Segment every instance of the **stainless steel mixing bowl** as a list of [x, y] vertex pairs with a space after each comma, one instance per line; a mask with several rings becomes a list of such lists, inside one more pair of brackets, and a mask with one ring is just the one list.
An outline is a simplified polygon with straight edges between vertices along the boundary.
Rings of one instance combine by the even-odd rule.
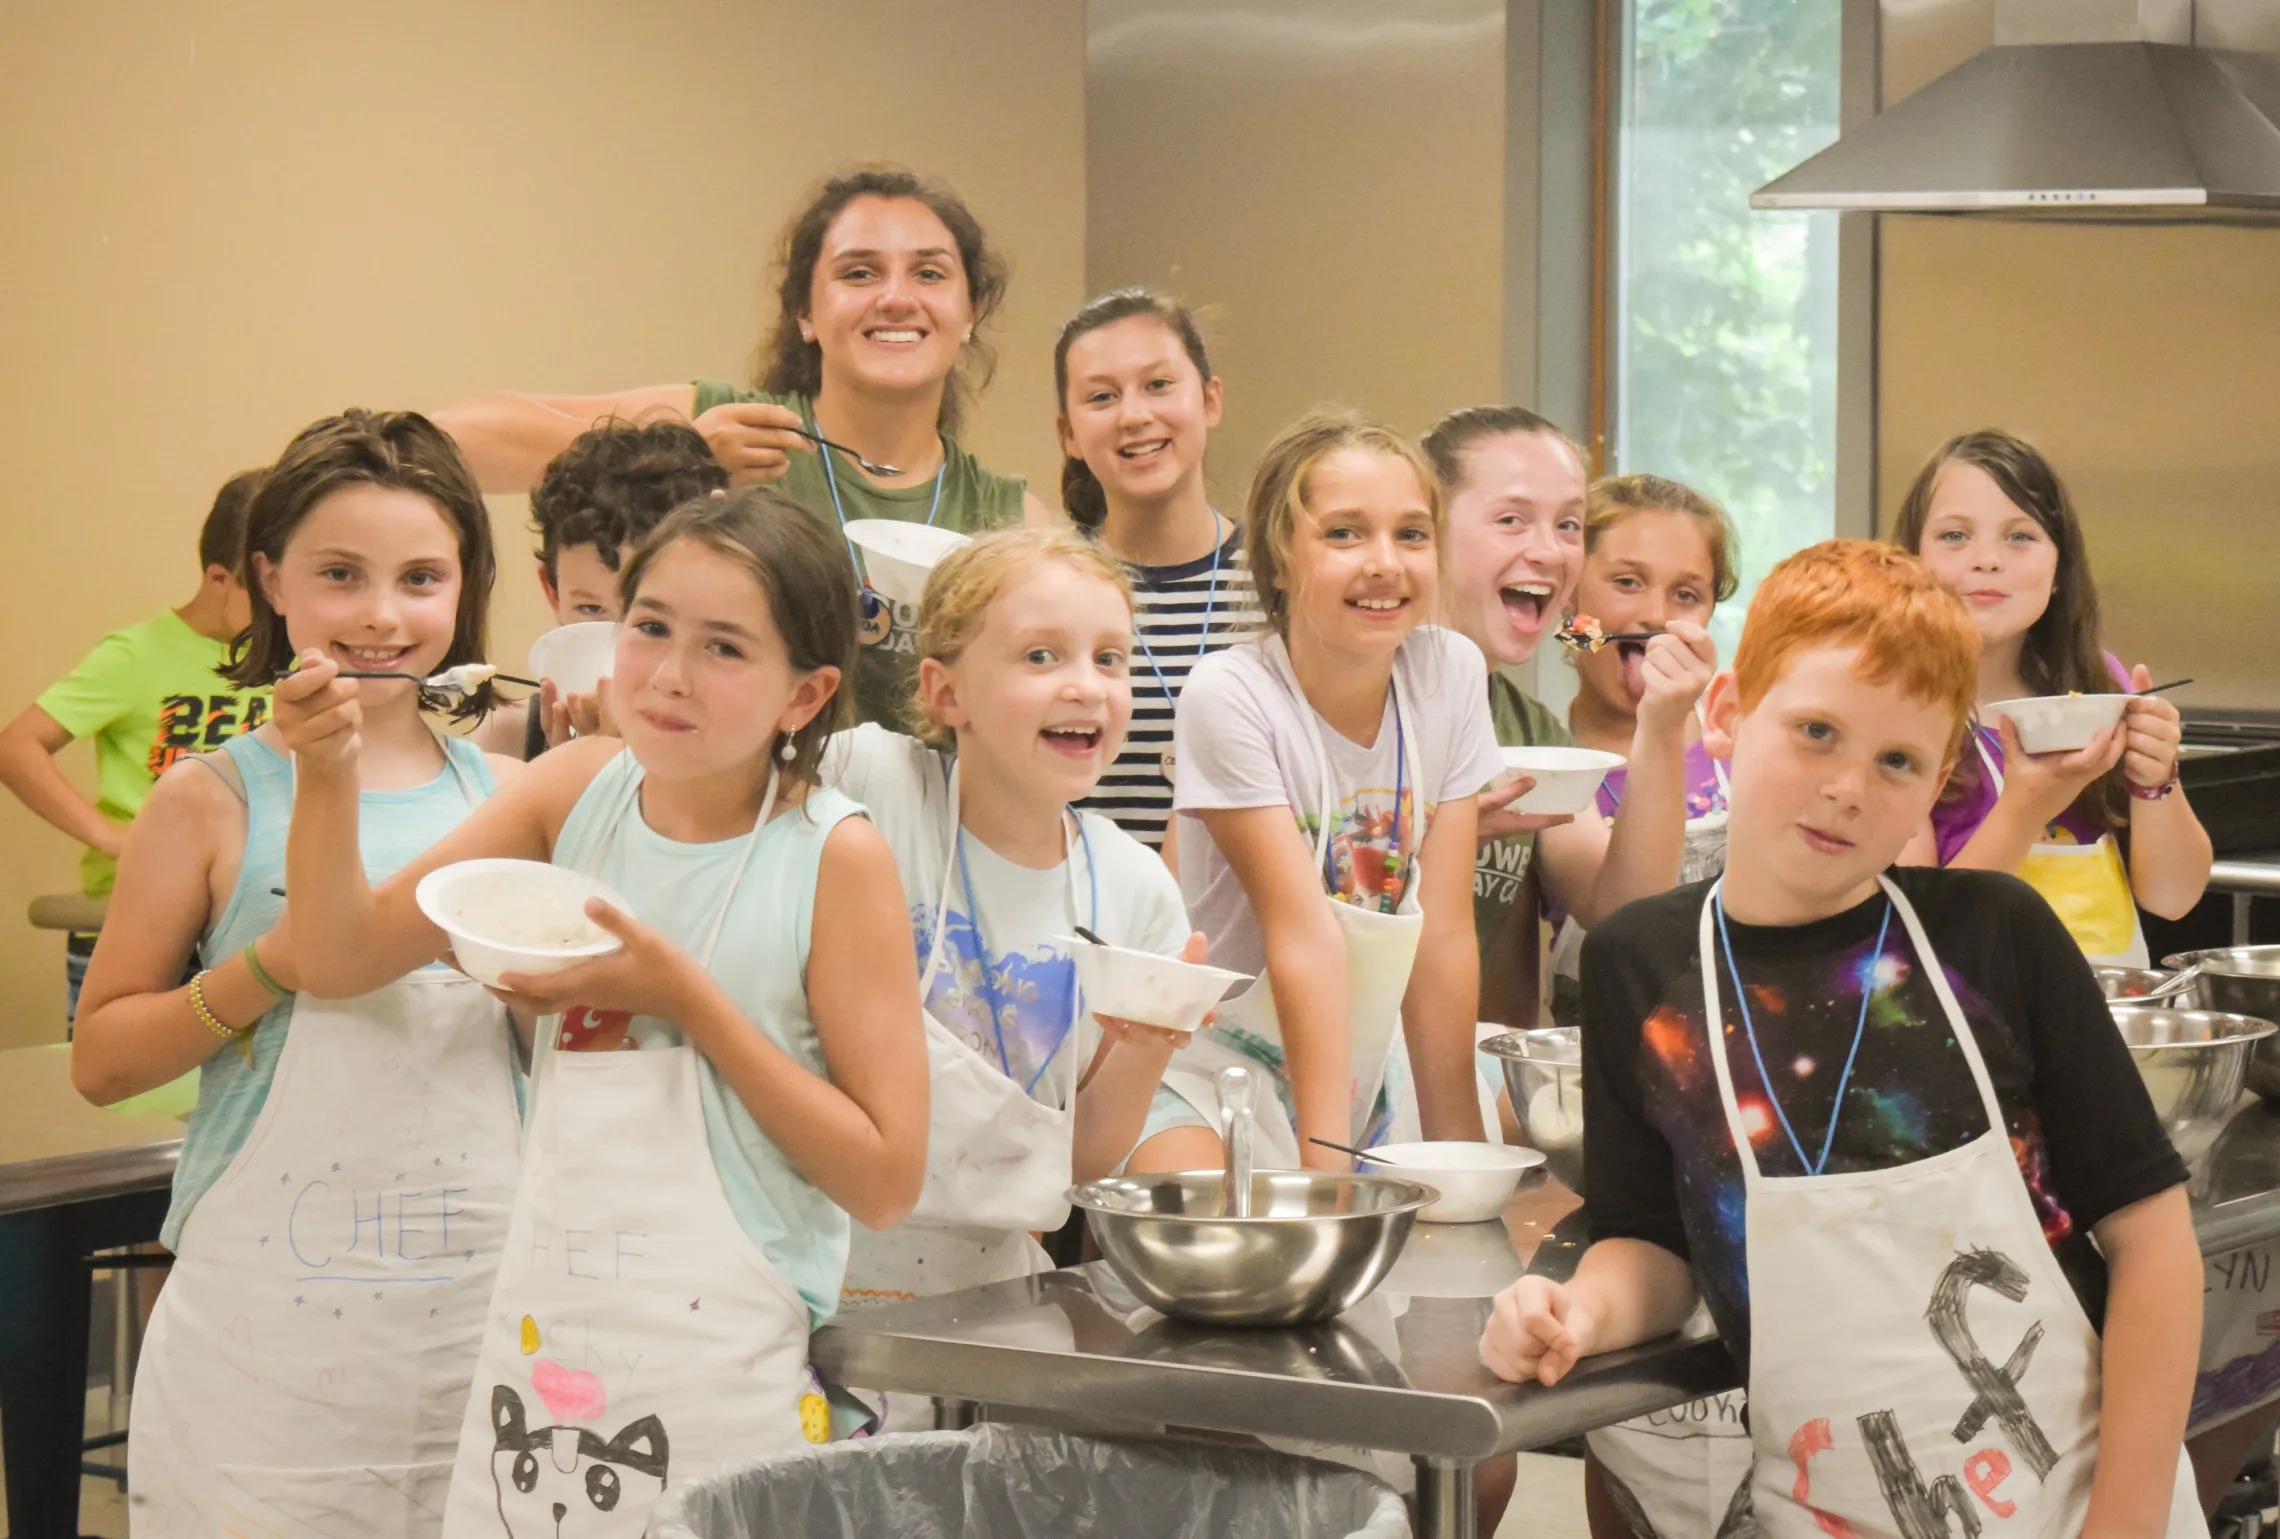
[[1579, 1196], [1584, 1194], [1583, 1153], [1583, 1113], [1580, 1029], [1572, 1027], [1548, 1027], [1502, 1034], [1480, 1044], [1479, 1051], [1499, 1060], [1512, 1109], [1526, 1144], [1545, 1153], [1547, 1171]]
[[2269, 1021], [2213, 1011], [2133, 1005], [2117, 1000], [2111, 1010], [2162, 1123], [2181, 1157], [2193, 1165], [2201, 1159], [2234, 1111], [2244, 1086], [2251, 1050], [2274, 1035], [2276, 1027]]
[[[2202, 1008], [2280, 1023], [2280, 946], [2267, 945], [2195, 951], [2163, 957], [2163, 966], [2174, 969], [2199, 964], [2203, 969], [2188, 992], [2189, 1002]], [[2256, 1045], [2250, 1056], [2246, 1079], [2247, 1089], [2269, 1101], [2280, 1102], [2280, 1039], [2268, 1038]]]
[[1224, 1176], [1216, 1171], [1109, 1178], [1073, 1187], [1069, 1201], [1083, 1212], [1105, 1258], [1141, 1301], [1169, 1316], [1205, 1324], [1280, 1327], [1326, 1320], [1353, 1306], [1375, 1289], [1399, 1257], [1421, 1209], [1439, 1199], [1435, 1189], [1417, 1182], [1383, 1177], [1292, 1171], [1259, 1171], [1252, 1176], [1250, 1217], [1225, 1218]]
[[[2119, 1003], [2143, 998], [2168, 981], [2172, 974], [2158, 969], [2103, 966], [2093, 966], [2092, 971], [2105, 998]], [[2199, 1003], [2189, 985], [2177, 995], [2164, 998], [2161, 1002], [2183, 1008], [2197, 1008]]]

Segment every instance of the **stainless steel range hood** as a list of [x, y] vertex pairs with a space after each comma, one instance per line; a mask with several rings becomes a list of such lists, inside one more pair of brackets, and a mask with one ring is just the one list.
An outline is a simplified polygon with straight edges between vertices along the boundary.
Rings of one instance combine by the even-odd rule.
[[2069, 219], [2280, 220], [2280, 54], [2209, 45], [2216, 30], [2197, 20], [2194, 0], [1996, 0], [1994, 45], [1924, 87], [1752, 195], [1752, 208], [1994, 214]]

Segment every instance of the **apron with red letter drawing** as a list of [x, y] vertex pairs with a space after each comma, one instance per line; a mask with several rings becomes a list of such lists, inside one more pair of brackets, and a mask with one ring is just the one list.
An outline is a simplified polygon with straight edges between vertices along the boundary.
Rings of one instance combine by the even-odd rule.
[[[829, 1421], [806, 1371], [810, 1310], [800, 1294], [748, 1236], [726, 1198], [708, 1142], [694, 1046], [587, 1052], [558, 1050], [559, 1020], [541, 1023], [523, 1171], [471, 1392], [466, 1402], [444, 1530], [447, 1539], [637, 1539], [663, 1490], [735, 1460], [798, 1448]], [[695, 960], [707, 967], [753, 851], [768, 829], [777, 789], [774, 777]], [[587, 868], [597, 871], [642, 782], [632, 775]]]
[[[2044, 1235], [2008, 1139], [2004, 1117], [1978, 1046], [1912, 907], [1890, 880], [1879, 880], [1970, 1068], [1989, 1130], [1963, 1147], [1898, 1167], [1813, 1176], [1762, 1175], [1735, 1092], [1723, 1022], [1715, 913], [1722, 882], [1712, 887], [1699, 924], [1705, 1006], [1720, 1100], [1742, 1166], [1752, 1347], [1747, 1396], [1757, 1463], [1747, 1492], [1759, 1527], [1771, 1539], [1944, 1539], [2012, 1535], [2073, 1539], [2081, 1534], [2099, 1448], [2100, 1354], [2098, 1338]], [[2205, 1537], [2190, 1470], [2179, 1448], [2166, 1539]]]

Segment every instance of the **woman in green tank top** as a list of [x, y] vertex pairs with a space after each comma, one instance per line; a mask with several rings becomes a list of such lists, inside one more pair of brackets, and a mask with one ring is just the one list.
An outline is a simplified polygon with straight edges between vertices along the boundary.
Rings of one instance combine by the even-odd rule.
[[[834, 529], [860, 519], [897, 519], [974, 532], [1018, 521], [1057, 521], [1020, 477], [985, 469], [953, 436], [966, 406], [990, 376], [995, 354], [983, 333], [1006, 294], [1007, 266], [963, 201], [939, 183], [904, 170], [866, 170], [830, 179], [790, 222], [782, 238], [777, 322], [759, 357], [754, 389], [711, 380], [649, 387], [590, 397], [491, 393], [446, 408], [433, 418], [455, 438], [487, 493], [527, 490], [575, 436], [606, 417], [640, 419], [661, 411], [691, 419], [737, 485], [773, 480], [812, 515]], [[911, 614], [866, 594], [873, 611], [853, 693], [859, 719], [898, 724], [915, 675]]]

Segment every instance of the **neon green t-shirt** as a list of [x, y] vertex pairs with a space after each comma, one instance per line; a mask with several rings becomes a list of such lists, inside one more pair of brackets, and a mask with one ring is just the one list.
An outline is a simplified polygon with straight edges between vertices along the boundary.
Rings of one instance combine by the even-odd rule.
[[[184, 754], [206, 751], [267, 719], [268, 690], [240, 690], [215, 672], [225, 660], [227, 645], [199, 634], [172, 611], [107, 636], [69, 673], [39, 696], [36, 704], [75, 738], [93, 738], [98, 772], [97, 809], [113, 823], [125, 827], [142, 808], [158, 775]], [[83, 891], [92, 897], [110, 893], [117, 873], [112, 858], [90, 848], [81, 861]]]
[[[1026, 483], [1023, 477], [990, 471], [945, 433], [945, 461], [938, 483], [933, 479], [915, 486], [888, 488], [875, 485], [843, 455], [834, 455], [828, 477], [822, 455], [791, 454], [788, 471], [774, 484], [836, 532], [840, 520], [889, 519], [934, 524], [965, 533], [979, 533], [1020, 521]], [[893, 604], [890, 630], [878, 644], [863, 647], [853, 691], [859, 719], [906, 731], [910, 724], [917, 668], [915, 652], [916, 605]], [[695, 381], [694, 416], [728, 402], [758, 402], [787, 407], [812, 423], [812, 401], [804, 396], [763, 393], [715, 381]]]

